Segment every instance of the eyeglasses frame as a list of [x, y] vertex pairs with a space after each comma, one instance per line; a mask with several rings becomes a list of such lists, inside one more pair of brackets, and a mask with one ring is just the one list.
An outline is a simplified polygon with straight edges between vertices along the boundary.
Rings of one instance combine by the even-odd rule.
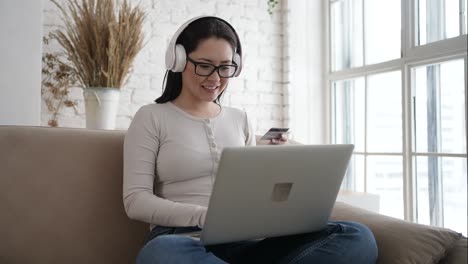
[[[235, 64], [221, 64], [217, 66], [213, 64], [205, 62], [198, 62], [194, 60], [187, 56], [187, 61], [191, 62], [195, 67], [194, 71], [196, 75], [205, 77], [210, 76], [216, 71], [218, 74], [220, 78], [230, 78], [234, 77], [238, 67], [239, 66], [234, 63]], [[213, 70], [208, 74], [204, 75], [197, 73], [197, 66], [202, 64], [209, 65], [213, 67]], [[232, 74], [231, 76], [225, 77], [220, 75], [219, 68], [226, 66], [235, 67], [235, 69]]]

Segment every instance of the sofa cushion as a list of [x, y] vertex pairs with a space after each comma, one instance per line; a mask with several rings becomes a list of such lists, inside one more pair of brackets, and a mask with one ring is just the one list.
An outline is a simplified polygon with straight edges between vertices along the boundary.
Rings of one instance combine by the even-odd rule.
[[460, 238], [460, 234], [448, 229], [428, 226], [414, 223], [378, 214], [339, 202], [337, 202], [332, 213], [331, 220], [342, 220], [355, 221], [367, 225], [372, 231], [376, 239], [379, 251], [378, 262], [380, 264], [390, 263], [395, 264], [438, 263], [447, 253]]

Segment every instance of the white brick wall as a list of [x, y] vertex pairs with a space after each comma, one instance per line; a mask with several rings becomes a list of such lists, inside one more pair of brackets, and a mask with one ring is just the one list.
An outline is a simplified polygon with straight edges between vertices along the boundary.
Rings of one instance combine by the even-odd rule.
[[[164, 55], [167, 44], [178, 27], [189, 18], [200, 15], [216, 15], [230, 22], [236, 29], [242, 41], [244, 56], [244, 68], [240, 77], [231, 80], [226, 93], [222, 100], [223, 105], [237, 107], [247, 111], [258, 133], [263, 133], [271, 127], [284, 125], [283, 91], [285, 86], [283, 82], [283, 61], [283, 43], [284, 39], [282, 21], [283, 12], [281, 6], [277, 6], [274, 14], [270, 16], [267, 11], [267, 0], [216, 0], [131, 0], [136, 3], [141, 3], [147, 13], [147, 20], [145, 26], [145, 33], [147, 44], [137, 57], [130, 78], [122, 90], [116, 128], [121, 129], [127, 129], [134, 114], [141, 106], [153, 102], [161, 93], [161, 85], [165, 73], [164, 62]], [[85, 127], [84, 106], [81, 89], [73, 89], [70, 98], [78, 102], [78, 112], [64, 108], [60, 113], [58, 121], [60, 126], [67, 127]], [[44, 9], [44, 36], [61, 24], [59, 13], [56, 8], [49, 0], [45, 0]], [[42, 124], [47, 125], [49, 114], [43, 101], [42, 110]], [[58, 45], [53, 43], [48, 47], [44, 47], [45, 51], [58, 51]]]

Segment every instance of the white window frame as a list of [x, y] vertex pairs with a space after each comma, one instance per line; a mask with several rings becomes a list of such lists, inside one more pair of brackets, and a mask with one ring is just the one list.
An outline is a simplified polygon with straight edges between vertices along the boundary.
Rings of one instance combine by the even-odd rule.
[[[360, 67], [333, 72], [331, 70], [331, 42], [330, 21], [331, 15], [330, 6], [331, 0], [323, 0], [325, 30], [324, 47], [326, 54], [324, 69], [325, 77], [325, 88], [324, 95], [328, 106], [326, 112], [326, 141], [331, 144], [333, 129], [333, 101], [332, 82], [397, 70], [402, 71], [402, 121], [403, 149], [402, 154], [390, 153], [378, 153], [368, 152], [355, 154], [386, 155], [403, 155], [403, 185], [404, 219], [410, 221], [416, 221], [416, 195], [415, 176], [412, 171], [412, 159], [413, 155], [426, 156], [431, 155], [435, 156], [458, 157], [467, 157], [466, 152], [464, 155], [440, 153], [434, 154], [412, 153], [412, 107], [411, 98], [412, 94], [411, 87], [412, 78], [410, 70], [414, 67], [457, 59], [464, 59], [465, 65], [465, 70], [468, 69], [467, 44], [467, 34], [456, 37], [419, 46], [416, 46], [416, 28], [418, 17], [414, 16], [416, 8], [417, 0], [401, 0], [401, 7], [402, 11], [401, 20], [402, 33], [401, 38], [401, 58], [372, 65], [365, 65]], [[468, 90], [467, 77], [465, 74], [465, 110], [467, 114]], [[364, 178], [364, 187], [366, 191], [367, 174]], [[459, 0], [460, 6], [464, 5], [463, 0]], [[460, 17], [460, 25], [464, 24]], [[363, 36], [365, 39], [365, 28]], [[366, 12], [362, 12], [363, 17]]]

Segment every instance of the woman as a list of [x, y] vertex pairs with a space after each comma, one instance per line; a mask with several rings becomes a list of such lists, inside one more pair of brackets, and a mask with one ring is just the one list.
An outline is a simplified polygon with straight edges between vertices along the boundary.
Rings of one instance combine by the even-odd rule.
[[[155, 104], [143, 106], [136, 114], [125, 137], [124, 152], [124, 203], [127, 214], [131, 218], [150, 223], [151, 231], [144, 246], [137, 257], [137, 264], [160, 263], [352, 263], [375, 263], [377, 254], [374, 237], [368, 228], [360, 224], [348, 222], [332, 222], [320, 232], [250, 241], [245, 241], [205, 247], [198, 241], [180, 234], [200, 230], [204, 224], [208, 202], [221, 151], [225, 147], [255, 145], [255, 136], [245, 112], [221, 105], [219, 100], [227, 86], [230, 78], [238, 76], [242, 68], [242, 50], [238, 36], [230, 24], [218, 17], [199, 17], [186, 22], [176, 33], [170, 43], [166, 55], [167, 79], [164, 92]], [[284, 138], [271, 144], [286, 143]]]

